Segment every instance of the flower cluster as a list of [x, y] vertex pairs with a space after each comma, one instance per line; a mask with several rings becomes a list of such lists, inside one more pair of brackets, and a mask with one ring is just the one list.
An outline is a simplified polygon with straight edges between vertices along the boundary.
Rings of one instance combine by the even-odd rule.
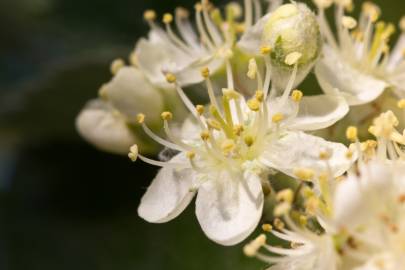
[[[235, 245], [249, 237], [262, 222], [263, 233], [243, 247], [245, 254], [268, 263], [271, 270], [283, 269], [290, 270], [385, 270], [402, 269], [405, 261], [405, 132], [401, 132], [405, 106], [405, 18], [400, 21], [401, 35], [391, 51], [389, 40], [396, 30], [394, 24], [379, 21], [381, 11], [375, 4], [365, 1], [358, 20], [345, 14], [354, 8], [351, 0], [313, 0], [318, 9], [315, 13], [302, 3], [269, 0], [266, 7], [258, 0], [245, 0], [243, 6], [233, 2], [220, 9], [207, 0], [195, 4], [195, 18], [190, 20], [188, 11], [178, 7], [173, 14], [165, 13], [160, 24], [154, 11], [147, 10], [143, 16], [151, 29], [147, 38], [139, 40], [129, 58], [129, 66], [122, 60], [114, 60], [111, 66], [113, 79], [101, 87], [98, 98], [87, 105], [77, 118], [77, 127], [82, 136], [100, 149], [120, 154], [127, 153], [132, 161], [140, 160], [160, 168], [140, 202], [137, 214], [148, 222], [161, 223], [174, 219], [195, 199], [195, 211], [199, 224], [208, 238], [221, 245]], [[346, 139], [332, 136], [337, 124], [348, 125], [346, 116], [354, 111], [357, 104], [378, 107], [370, 117], [374, 119], [369, 127], [350, 125], [346, 130]], [[313, 69], [321, 88], [320, 95], [307, 95], [307, 90], [297, 88]], [[384, 113], [374, 100], [387, 97], [396, 99], [397, 103]], [[333, 5], [335, 9], [335, 35], [324, 12]], [[162, 150], [157, 159], [152, 157], [158, 150]]]

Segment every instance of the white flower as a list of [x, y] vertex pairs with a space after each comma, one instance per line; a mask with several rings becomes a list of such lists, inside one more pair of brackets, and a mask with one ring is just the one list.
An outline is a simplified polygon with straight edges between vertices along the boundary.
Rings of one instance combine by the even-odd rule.
[[[152, 86], [147, 80], [140, 70], [134, 67], [121, 67], [115, 70], [116, 74], [110, 82], [102, 86], [99, 99], [88, 103], [77, 117], [76, 124], [79, 133], [87, 140], [102, 150], [118, 154], [126, 154], [129, 147], [135, 143], [142, 143], [143, 141], [130, 125], [136, 124], [136, 117], [139, 112], [147, 112], [150, 117], [148, 122], [152, 124], [160, 119], [160, 112], [164, 107], [164, 100], [160, 90]], [[143, 148], [146, 152], [151, 149], [147, 147], [145, 143]]]
[[[369, 2], [364, 2], [358, 22], [351, 17], [345, 15], [345, 8], [352, 8], [352, 1], [336, 1], [335, 16], [337, 35], [334, 36], [325, 16], [325, 10], [331, 3], [327, 1], [315, 1], [319, 8], [318, 17], [325, 42], [323, 54], [315, 69], [318, 80], [322, 88], [327, 93], [334, 88], [338, 88], [346, 98], [350, 106], [369, 103], [379, 97], [387, 87], [393, 86], [398, 94], [400, 91], [405, 98], [404, 84], [405, 79], [403, 75], [405, 71], [404, 59], [405, 37], [403, 33], [394, 48], [390, 52], [389, 45], [389, 39], [395, 31], [394, 25], [377, 20], [380, 14], [380, 8]], [[404, 18], [401, 22], [402, 33], [405, 28]]]
[[244, 51], [251, 54], [258, 54], [262, 46], [268, 46], [271, 50], [271, 62], [273, 77], [273, 87], [280, 89], [285, 88], [290, 76], [292, 66], [286, 65], [285, 60], [286, 56], [295, 52], [299, 53], [299, 58], [297, 74], [294, 86], [299, 84], [307, 75], [314, 65], [321, 51], [322, 45], [322, 39], [318, 24], [315, 16], [305, 4], [298, 4], [294, 2], [293, 3], [285, 4], [279, 7], [259, 20], [252, 28], [248, 29], [237, 45]]
[[[164, 74], [171, 73], [175, 75], [179, 84], [185, 86], [201, 82], [200, 69], [207, 66], [213, 73], [222, 67], [229, 55], [233, 53], [234, 44], [240, 32], [250, 28], [250, 26], [262, 16], [262, 7], [258, 0], [244, 0], [244, 8], [233, 2], [226, 6], [226, 18], [223, 18], [221, 12], [206, 0], [203, 0], [195, 5], [195, 19], [197, 31], [195, 31], [189, 19], [189, 12], [183, 8], [177, 8], [174, 16], [168, 13], [163, 16], [164, 29], [155, 22], [156, 18], [155, 12], [150, 10], [145, 12], [145, 17], [151, 28], [148, 39], [142, 39], [137, 42], [134, 53], [137, 64], [153, 84], [166, 88], [170, 87], [167, 83]], [[244, 15], [243, 27], [238, 20]], [[178, 35], [172, 26], [174, 21]]]
[[405, 163], [397, 161], [390, 163], [383, 161], [372, 160], [366, 164], [360, 165], [358, 174], [352, 174], [338, 185], [335, 196], [335, 217], [337, 224], [347, 232], [356, 244], [350, 249], [346, 251], [347, 255], [356, 259], [358, 267], [353, 269], [360, 270], [369, 270], [380, 269], [385, 270], [402, 269], [405, 263]]
[[[246, 101], [235, 89], [231, 66], [227, 64], [228, 83], [226, 88], [222, 89], [223, 96], [218, 99], [214, 94], [209, 69], [202, 69], [202, 75], [205, 79], [211, 104], [206, 107], [200, 105], [194, 106], [176, 80], [174, 74], [166, 74], [168, 82], [173, 83], [179, 95], [194, 117], [185, 122], [181, 137], [175, 136], [169, 124], [173, 115], [169, 112], [161, 113], [168, 140], [161, 138], [152, 132], [144, 122], [145, 116], [141, 114], [138, 119], [147, 134], [161, 144], [180, 152], [167, 162], [152, 160], [139, 154], [137, 146], [132, 147], [129, 156], [133, 161], [139, 158], [148, 163], [163, 167], [155, 178], [142, 199], [138, 211], [139, 215], [147, 221], [157, 223], [169, 221], [181, 213], [197, 192], [196, 213], [199, 222], [206, 235], [215, 242], [225, 245], [233, 245], [245, 239], [256, 227], [261, 216], [263, 205], [262, 181], [266, 181], [271, 169], [276, 169], [295, 177], [305, 176], [302, 172], [323, 171], [328, 168], [334, 176], [342, 174], [350, 167], [351, 161], [345, 157], [348, 148], [341, 144], [329, 142], [317, 137], [303, 133], [302, 130], [312, 130], [329, 126], [345, 115], [348, 108], [343, 98], [337, 96], [332, 98], [327, 96], [303, 97], [300, 90], [291, 91], [297, 73], [293, 71], [287, 87], [280, 97], [274, 92], [269, 93], [270, 71], [263, 77], [253, 59], [249, 66], [248, 76], [257, 81], [257, 91], [254, 97]], [[332, 153], [329, 166], [320, 160], [319, 155], [324, 151]], [[293, 69], [298, 69], [295, 61]], [[268, 59], [268, 53], [263, 58]]]
[[[304, 227], [300, 227], [296, 225], [288, 218], [287, 218], [290, 229], [283, 228], [284, 224], [276, 230], [272, 228], [270, 232], [277, 238], [287, 242], [288, 247], [275, 247], [265, 243], [266, 238], [264, 233], [244, 247], [244, 251], [247, 256], [254, 256], [263, 261], [272, 265], [267, 270], [337, 270], [339, 263], [339, 257], [336, 251], [333, 236], [327, 232], [322, 234], [317, 234]], [[259, 249], [261, 249], [273, 255], [269, 255]]]

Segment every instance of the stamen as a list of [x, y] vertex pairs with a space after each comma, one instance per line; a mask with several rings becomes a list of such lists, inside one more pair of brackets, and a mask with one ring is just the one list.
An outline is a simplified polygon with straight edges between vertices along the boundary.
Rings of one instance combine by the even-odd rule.
[[154, 21], [156, 18], [156, 12], [153, 10], [146, 10], [144, 13], [144, 19], [149, 22], [150, 21]]
[[136, 144], [130, 147], [130, 151], [128, 155], [128, 156], [134, 163], [137, 159], [138, 158], [140, 159], [144, 162], [155, 166], [161, 167], [172, 166], [182, 166], [185, 164], [178, 163], [157, 161], [143, 156], [144, 155], [139, 154], [138, 147]]
[[138, 146], [136, 144], [130, 147], [130, 153], [129, 151], [128, 156], [131, 160], [131, 161], [135, 162], [137, 160], [139, 152], [138, 150]]
[[210, 79], [210, 72], [208, 67], [204, 67], [201, 71], [201, 75], [205, 78], [207, 91], [209, 96], [210, 102], [218, 111], [220, 111], [218, 103], [216, 99], [212, 83]]
[[402, 99], [397, 102], [397, 107], [401, 109], [405, 109], [405, 99]]
[[152, 139], [158, 143], [166, 147], [180, 151], [183, 151], [184, 149], [176, 144], [166, 140], [162, 138], [157, 135], [151, 130], [149, 128], [145, 123], [144, 120], [145, 116], [142, 114], [138, 114], [138, 123], [142, 125], [141, 126], [145, 133]]
[[218, 30], [213, 23], [208, 13], [208, 9], [209, 1], [207, 0], [202, 0], [202, 8], [205, 24], [208, 31], [216, 46], [219, 46], [223, 41], [221, 36], [218, 31]]
[[252, 13], [253, 13], [252, 0], [244, 0], [245, 12], [245, 26], [246, 28], [250, 28], [252, 26], [253, 22], [253, 18]]
[[351, 141], [354, 142], [356, 142], [358, 139], [357, 134], [358, 136], [358, 133], [357, 128], [353, 126], [349, 126], [346, 131], [346, 138]]
[[284, 118], [284, 115], [281, 113], [275, 113], [272, 117], [272, 122], [276, 124], [280, 123]]
[[300, 102], [303, 96], [303, 93], [299, 90], [294, 90], [291, 95], [292, 100], [298, 103], [299, 102]]
[[299, 180], [308, 181], [312, 181], [315, 174], [315, 173], [312, 169], [306, 168], [298, 168], [294, 169], [293, 173]]
[[261, 102], [256, 99], [257, 98], [254, 98], [250, 99], [247, 103], [247, 107], [248, 105], [249, 109], [255, 112], [259, 111], [261, 103]]
[[250, 147], [254, 144], [255, 140], [253, 136], [249, 135], [247, 135], [244, 137], [244, 141], [247, 146]]
[[342, 25], [346, 28], [350, 30], [355, 28], [357, 25], [357, 21], [353, 18], [348, 16], [344, 16], [343, 18], [342, 16]]
[[123, 59], [119, 58], [120, 59], [116, 59], [112, 62], [110, 66], [110, 70], [113, 75], [116, 75], [121, 68], [125, 66], [125, 63]]
[[266, 232], [271, 232], [273, 228], [271, 224], [263, 224], [262, 226], [262, 230]]
[[195, 6], [196, 13], [195, 14], [196, 16], [197, 28], [203, 42], [208, 46], [211, 51], [215, 50], [215, 47], [208, 35], [208, 34], [205, 29], [204, 26], [201, 14], [203, 9], [203, 7], [201, 3], [197, 3]]
[[262, 234], [248, 244], [244, 246], [243, 250], [246, 256], [251, 257], [255, 256], [260, 248], [265, 245], [267, 238], [265, 234]]
[[108, 94], [107, 96], [108, 88], [106, 84], [103, 84], [100, 88], [98, 92], [99, 97], [104, 100], [108, 100]]

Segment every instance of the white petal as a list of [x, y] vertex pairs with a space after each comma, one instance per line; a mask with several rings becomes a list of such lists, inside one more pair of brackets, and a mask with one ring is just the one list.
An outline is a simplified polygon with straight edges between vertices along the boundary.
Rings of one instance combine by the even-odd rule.
[[200, 187], [196, 202], [196, 215], [203, 230], [210, 239], [222, 245], [233, 245], [242, 241], [253, 232], [259, 221], [262, 213], [263, 205], [263, 195], [260, 178], [256, 175], [251, 174], [239, 175], [232, 175], [224, 171], [219, 173], [217, 178], [206, 182]]
[[163, 109], [163, 98], [159, 90], [150, 84], [140, 70], [132, 67], [123, 67], [118, 72], [114, 78], [105, 86], [107, 97], [114, 107], [126, 116], [130, 120], [135, 121], [137, 113], [144, 113], [149, 121], [156, 121], [160, 119], [160, 114]]
[[179, 168], [172, 166], [168, 166], [161, 169], [160, 170], [142, 198], [138, 210], [139, 216], [149, 222], [156, 223], [161, 223], [169, 221], [176, 217], [185, 209], [192, 199], [195, 193], [194, 189], [194, 185], [196, 181], [196, 175], [192, 169], [186, 166], [189, 160], [181, 153], [172, 158], [170, 162], [177, 163], [185, 163], [185, 167]]
[[262, 44], [262, 36], [264, 27], [268, 20], [270, 16], [270, 14], [268, 14], [263, 17], [253, 26], [246, 31], [242, 36], [240, 40], [236, 45], [246, 53], [256, 55], [260, 53], [260, 49]]
[[304, 96], [299, 105], [299, 111], [297, 117], [291, 121], [289, 127], [293, 129], [306, 131], [309, 130], [316, 130], [328, 127], [332, 125], [342, 118], [347, 114], [349, 110], [349, 106], [345, 100], [342, 96], [334, 95], [320, 95], [316, 96]]
[[164, 34], [158, 31], [151, 31], [149, 35], [149, 39], [142, 39], [137, 43], [135, 51], [136, 53], [139, 67], [153, 84], [165, 88], [173, 88], [166, 81], [163, 71], [167, 72], [171, 72], [175, 74], [180, 85], [185, 86], [203, 81], [203, 77], [201, 75], [201, 68], [206, 66], [210, 68], [211, 72], [215, 72], [222, 65], [223, 60], [217, 58], [200, 48], [194, 48], [191, 55], [185, 52], [180, 48], [169, 40]]
[[353, 67], [333, 49], [326, 45], [324, 47], [323, 56], [317, 64], [315, 70], [318, 81], [323, 90], [326, 94], [333, 93], [335, 88], [339, 89], [346, 99], [349, 105], [358, 105], [367, 103], [372, 101], [382, 94], [384, 90], [388, 85], [387, 83], [377, 78], [359, 71]]
[[325, 172], [327, 168], [325, 162], [319, 158], [319, 154], [323, 151], [329, 151], [332, 153], [332, 157], [328, 161], [332, 172], [334, 176], [338, 176], [344, 173], [350, 168], [352, 161], [346, 158], [346, 154], [348, 150], [343, 144], [326, 141], [322, 138], [300, 132], [288, 132], [285, 136], [273, 142], [269, 142], [261, 158], [261, 161], [268, 166], [276, 169], [288, 175], [294, 177], [294, 170], [297, 168], [304, 168], [311, 169], [318, 173]]
[[361, 187], [359, 181], [354, 177], [349, 177], [338, 184], [335, 192], [334, 201], [334, 219], [339, 225], [344, 226], [351, 229], [357, 225], [364, 220], [364, 213], [362, 210], [366, 202], [363, 197]]
[[120, 154], [127, 154], [130, 146], [137, 143], [137, 139], [133, 133], [130, 130], [122, 117], [113, 113], [111, 106], [100, 100], [91, 100], [85, 107], [78, 116], [76, 120], [76, 127], [81, 136], [98, 148], [105, 151]]

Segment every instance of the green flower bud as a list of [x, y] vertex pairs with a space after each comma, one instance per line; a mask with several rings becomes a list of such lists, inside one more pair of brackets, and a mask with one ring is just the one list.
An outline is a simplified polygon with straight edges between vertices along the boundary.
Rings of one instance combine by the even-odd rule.
[[272, 47], [271, 61], [276, 78], [276, 86], [283, 88], [288, 80], [294, 65], [288, 65], [285, 60], [288, 55], [295, 52], [301, 54], [298, 63], [298, 72], [295, 84], [300, 83], [305, 77], [313, 66], [321, 51], [322, 45], [322, 39], [317, 20], [313, 12], [304, 4], [290, 3], [281, 6], [272, 13], [264, 26], [262, 37], [262, 44]]

